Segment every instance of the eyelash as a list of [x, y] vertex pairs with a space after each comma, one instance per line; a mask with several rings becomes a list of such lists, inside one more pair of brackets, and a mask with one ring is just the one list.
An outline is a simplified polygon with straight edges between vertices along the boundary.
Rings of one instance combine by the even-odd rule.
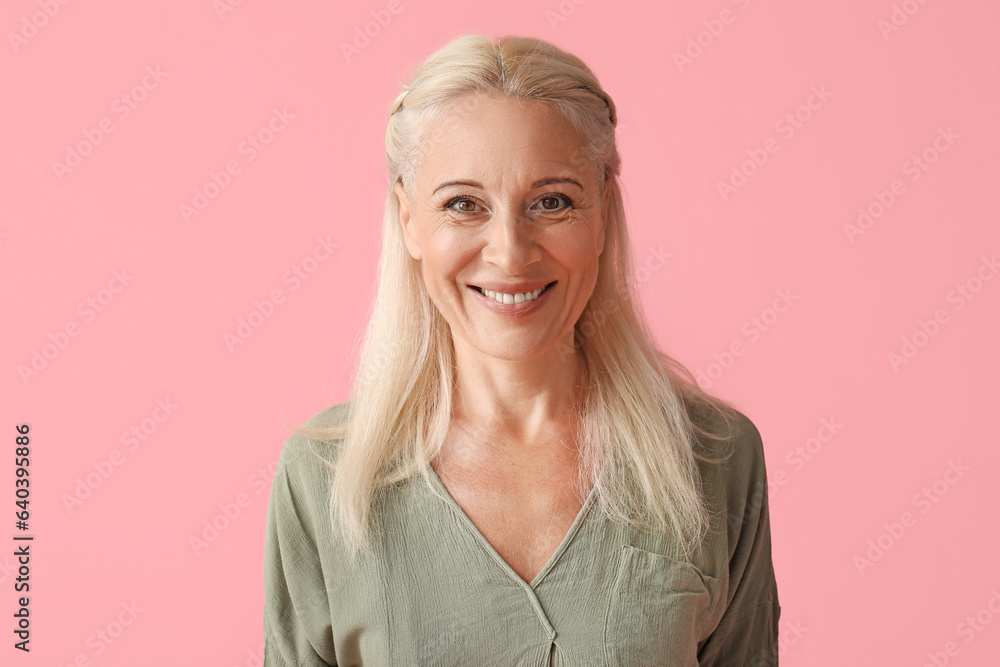
[[[540, 196], [538, 202], [550, 198], [560, 198], [564, 200], [566, 205], [559, 209], [541, 209], [545, 212], [552, 213], [559, 212], [567, 208], [575, 207], [576, 204], [574, 200], [566, 194], [558, 192], [553, 192]], [[475, 201], [473, 197], [469, 195], [461, 195], [451, 199], [445, 204], [443, 208], [459, 214], [472, 214], [476, 211], [459, 211], [450, 208], [458, 201]]]

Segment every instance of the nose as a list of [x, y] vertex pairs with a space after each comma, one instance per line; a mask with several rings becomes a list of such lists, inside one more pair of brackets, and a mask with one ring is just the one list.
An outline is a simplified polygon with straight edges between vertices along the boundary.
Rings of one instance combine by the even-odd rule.
[[535, 241], [532, 221], [505, 207], [498, 210], [488, 223], [487, 230], [487, 242], [482, 251], [484, 261], [494, 264], [503, 270], [506, 275], [520, 275], [529, 266], [541, 258], [541, 250]]

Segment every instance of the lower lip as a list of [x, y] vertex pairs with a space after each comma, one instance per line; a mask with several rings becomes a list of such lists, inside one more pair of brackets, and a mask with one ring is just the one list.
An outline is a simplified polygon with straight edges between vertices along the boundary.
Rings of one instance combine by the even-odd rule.
[[502, 304], [494, 299], [486, 296], [476, 288], [470, 286], [469, 289], [491, 309], [496, 313], [507, 317], [516, 319], [529, 315], [539, 309], [547, 300], [552, 291], [557, 288], [557, 284], [552, 284], [536, 298], [530, 301], [512, 304]]

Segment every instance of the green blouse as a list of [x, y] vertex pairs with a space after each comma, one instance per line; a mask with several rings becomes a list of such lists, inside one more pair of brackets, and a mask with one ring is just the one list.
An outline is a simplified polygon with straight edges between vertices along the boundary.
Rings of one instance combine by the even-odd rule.
[[[558, 549], [532, 582], [526, 583], [511, 569], [458, 506], [432, 470], [432, 482], [444, 500], [433, 494], [420, 475], [390, 488], [379, 511], [375, 556], [350, 567], [329, 522], [329, 472], [317, 457], [335, 460], [336, 446], [292, 435], [281, 450], [268, 506], [264, 569], [265, 605], [264, 611], [265, 667], [457, 665], [468, 666], [732, 666], [776, 665], [779, 607], [771, 554], [763, 447], [758, 430], [747, 417], [739, 413], [730, 458], [723, 464], [699, 463], [715, 526], [695, 558], [685, 559], [672, 533], [633, 531], [600, 515], [592, 491]], [[316, 414], [311, 425], [329, 424], [343, 414], [344, 402]]]

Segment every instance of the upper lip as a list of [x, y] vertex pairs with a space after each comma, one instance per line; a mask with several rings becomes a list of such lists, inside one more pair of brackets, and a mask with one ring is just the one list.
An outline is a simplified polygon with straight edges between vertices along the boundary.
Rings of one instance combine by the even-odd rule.
[[515, 283], [517, 284], [494, 282], [483, 282], [474, 284], [470, 283], [471, 286], [480, 288], [494, 292], [509, 294], [527, 293], [543, 287], [555, 281], [530, 281], [532, 282]]

